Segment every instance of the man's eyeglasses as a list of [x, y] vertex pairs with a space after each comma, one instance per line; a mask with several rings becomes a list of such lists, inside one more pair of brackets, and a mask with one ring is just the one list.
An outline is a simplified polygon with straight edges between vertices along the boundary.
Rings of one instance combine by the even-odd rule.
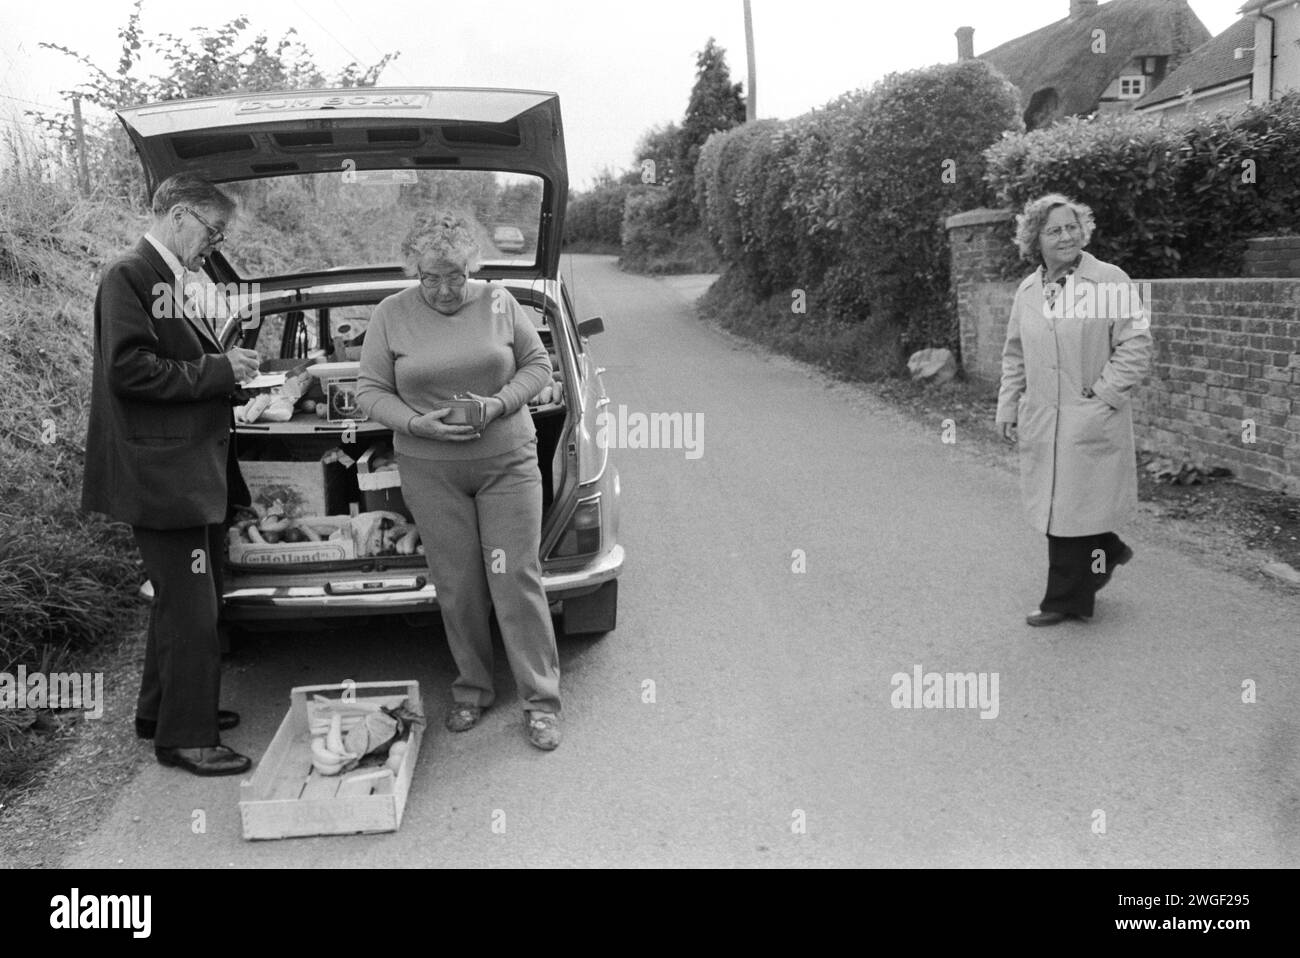
[[1042, 235], [1054, 240], [1058, 239], [1067, 234], [1073, 237], [1081, 236], [1082, 230], [1081, 225], [1073, 224], [1054, 227], [1042, 231]]
[[419, 278], [421, 284], [424, 288], [433, 290], [444, 286], [454, 291], [463, 288], [467, 281], [467, 274], [455, 274], [447, 276], [420, 273]]
[[191, 207], [184, 207], [184, 210], [194, 216], [206, 229], [208, 233], [209, 243], [214, 246], [219, 245], [225, 241], [226, 237], [223, 230], [215, 228]]

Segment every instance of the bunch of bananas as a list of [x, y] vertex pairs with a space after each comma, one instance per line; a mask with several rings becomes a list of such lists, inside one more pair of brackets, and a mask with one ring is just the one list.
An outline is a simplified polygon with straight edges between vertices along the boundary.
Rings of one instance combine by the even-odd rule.
[[405, 701], [393, 709], [386, 709], [374, 702], [361, 700], [342, 702], [317, 696], [312, 705], [316, 715], [311, 719], [312, 745], [312, 766], [320, 775], [331, 776], [350, 771], [364, 760], [367, 765], [382, 763], [395, 772], [409, 746], [407, 739], [411, 722], [422, 722], [422, 717], [408, 709]]
[[313, 736], [312, 743], [312, 764], [314, 769], [321, 774], [327, 776], [339, 775], [345, 768], [353, 768], [361, 756], [346, 750], [342, 735], [342, 715], [338, 712], [334, 712], [325, 735]]

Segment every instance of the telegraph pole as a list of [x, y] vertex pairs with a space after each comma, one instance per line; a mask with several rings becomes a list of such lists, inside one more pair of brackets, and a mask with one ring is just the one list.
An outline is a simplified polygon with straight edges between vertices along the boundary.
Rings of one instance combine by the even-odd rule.
[[80, 100], [79, 96], [73, 95], [73, 115], [77, 154], [78, 176], [80, 191], [83, 197], [89, 196], [90, 191], [88, 167]]
[[747, 121], [753, 123], [757, 118], [756, 79], [756, 60], [753, 35], [751, 0], [744, 0], [744, 18], [747, 49], [748, 73], [748, 86], [746, 99]]

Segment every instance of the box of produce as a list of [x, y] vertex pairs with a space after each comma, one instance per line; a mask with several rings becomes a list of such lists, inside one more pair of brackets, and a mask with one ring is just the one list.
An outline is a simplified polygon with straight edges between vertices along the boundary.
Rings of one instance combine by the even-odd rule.
[[401, 514], [385, 510], [366, 511], [351, 518], [350, 523], [357, 557], [379, 556], [424, 555], [424, 550], [417, 527]]
[[424, 554], [417, 528], [403, 515], [388, 511], [367, 511], [354, 516], [323, 516], [289, 517], [278, 502], [256, 515], [250, 510], [240, 510], [228, 533], [228, 562], [241, 565], [294, 564], [350, 560], [375, 556], [411, 556]]
[[245, 840], [397, 831], [400, 825], [422, 741], [424, 717], [418, 682], [409, 680], [298, 687], [291, 690], [290, 708], [252, 776], [241, 783], [240, 813]]
[[241, 565], [295, 564], [349, 560], [357, 557], [356, 540], [353, 533], [351, 516], [326, 516], [288, 517], [282, 506], [274, 504], [257, 517], [243, 511], [228, 531], [228, 562]]
[[340, 448], [332, 448], [315, 460], [276, 460], [240, 459], [240, 470], [250, 491], [253, 507], [263, 514], [277, 501], [289, 518], [311, 515], [345, 515], [351, 512], [350, 504], [358, 501], [355, 461]]
[[254, 507], [264, 513], [277, 501], [281, 504], [284, 514], [290, 518], [311, 515], [326, 515], [332, 511], [327, 507], [326, 486], [326, 473], [320, 460], [298, 461], [241, 460], [239, 466], [250, 492]]

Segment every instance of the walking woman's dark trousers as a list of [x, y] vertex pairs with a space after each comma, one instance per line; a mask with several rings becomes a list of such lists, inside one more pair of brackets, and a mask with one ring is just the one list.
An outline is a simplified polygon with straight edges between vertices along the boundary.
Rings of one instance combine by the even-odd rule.
[[1116, 560], [1124, 553], [1125, 545], [1115, 533], [1106, 533], [1077, 537], [1048, 536], [1049, 567], [1046, 593], [1039, 607], [1042, 612], [1057, 612], [1087, 617], [1093, 616], [1095, 592], [1110, 579]]

